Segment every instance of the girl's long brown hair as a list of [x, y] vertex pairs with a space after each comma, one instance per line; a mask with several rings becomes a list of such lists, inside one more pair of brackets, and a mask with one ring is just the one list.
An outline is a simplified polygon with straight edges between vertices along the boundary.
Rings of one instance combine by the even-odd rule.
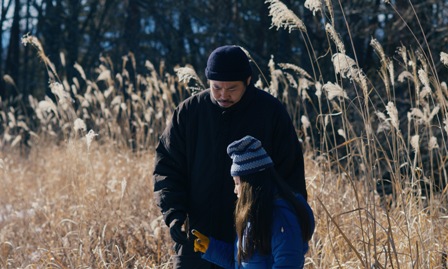
[[[239, 265], [243, 261], [249, 259], [257, 250], [261, 256], [271, 254], [271, 236], [274, 200], [277, 194], [293, 206], [299, 221], [302, 232], [303, 241], [308, 241], [311, 237], [313, 232], [310, 226], [310, 218], [306, 207], [298, 202], [292, 190], [282, 178], [277, 173], [273, 167], [253, 174], [240, 177], [241, 192], [235, 208], [235, 221], [236, 231], [238, 238], [238, 251], [237, 256]], [[250, 229], [246, 229], [249, 222], [250, 222]]]

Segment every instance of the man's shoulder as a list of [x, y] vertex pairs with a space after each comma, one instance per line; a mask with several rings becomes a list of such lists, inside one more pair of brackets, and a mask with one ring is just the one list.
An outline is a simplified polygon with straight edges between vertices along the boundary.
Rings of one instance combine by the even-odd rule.
[[282, 115], [287, 112], [283, 104], [278, 99], [268, 92], [264, 90], [257, 88], [253, 88], [252, 100], [250, 104], [251, 109], [257, 109], [255, 110], [263, 109], [260, 111], [263, 111], [268, 114]]
[[189, 97], [184, 100], [179, 104], [178, 108], [182, 110], [184, 109], [189, 110], [187, 109], [192, 109], [198, 106], [203, 105], [210, 101], [210, 93], [209, 89], [207, 89], [193, 95]]
[[264, 102], [273, 104], [277, 105], [281, 105], [281, 103], [278, 99], [268, 92], [264, 90], [254, 87], [254, 94], [255, 98], [259, 101], [264, 101]]

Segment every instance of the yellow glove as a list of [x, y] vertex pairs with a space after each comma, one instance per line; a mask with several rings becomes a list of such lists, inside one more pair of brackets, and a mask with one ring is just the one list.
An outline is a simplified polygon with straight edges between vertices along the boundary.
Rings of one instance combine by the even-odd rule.
[[192, 230], [192, 234], [198, 238], [194, 240], [194, 251], [196, 252], [200, 251], [200, 252], [204, 253], [207, 251], [209, 244], [210, 241], [208, 237], [202, 234], [196, 230]]

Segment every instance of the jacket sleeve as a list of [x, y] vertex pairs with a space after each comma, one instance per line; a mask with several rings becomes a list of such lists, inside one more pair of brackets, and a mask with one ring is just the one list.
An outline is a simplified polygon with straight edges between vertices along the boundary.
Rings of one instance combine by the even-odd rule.
[[274, 221], [272, 235], [271, 244], [273, 260], [273, 269], [294, 269], [303, 268], [304, 264], [304, 258], [305, 254], [308, 249], [308, 243], [303, 243], [300, 226], [297, 222], [292, 223], [281, 213], [276, 216], [277, 219]]
[[186, 218], [186, 212], [188, 185], [188, 176], [185, 139], [185, 120], [182, 118], [179, 107], [174, 112], [172, 117], [161, 137], [155, 153], [155, 157], [153, 177], [154, 187], [154, 193], [157, 205], [159, 206], [164, 216], [165, 223], [169, 225], [173, 219], [177, 219], [183, 222]]
[[210, 236], [210, 241], [209, 246], [206, 252], [202, 254], [202, 258], [219, 266], [225, 268], [229, 269], [233, 269], [235, 265], [234, 260], [234, 246], [231, 244], [218, 240], [217, 240]]
[[307, 201], [307, 195], [305, 177], [303, 152], [302, 151], [301, 144], [298, 138], [290, 117], [283, 105], [279, 103], [280, 108], [278, 110], [277, 120], [275, 122], [274, 128], [273, 147], [274, 151], [271, 157], [276, 165], [276, 169], [282, 177], [294, 190], [294, 192], [300, 193]]

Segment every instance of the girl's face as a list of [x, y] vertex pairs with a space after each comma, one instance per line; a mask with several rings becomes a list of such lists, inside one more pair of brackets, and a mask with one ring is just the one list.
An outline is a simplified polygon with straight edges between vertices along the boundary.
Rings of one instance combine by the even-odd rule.
[[234, 184], [235, 184], [234, 193], [238, 196], [236, 197], [240, 198], [241, 191], [240, 178], [239, 176], [235, 176], [234, 178], [233, 176]]

